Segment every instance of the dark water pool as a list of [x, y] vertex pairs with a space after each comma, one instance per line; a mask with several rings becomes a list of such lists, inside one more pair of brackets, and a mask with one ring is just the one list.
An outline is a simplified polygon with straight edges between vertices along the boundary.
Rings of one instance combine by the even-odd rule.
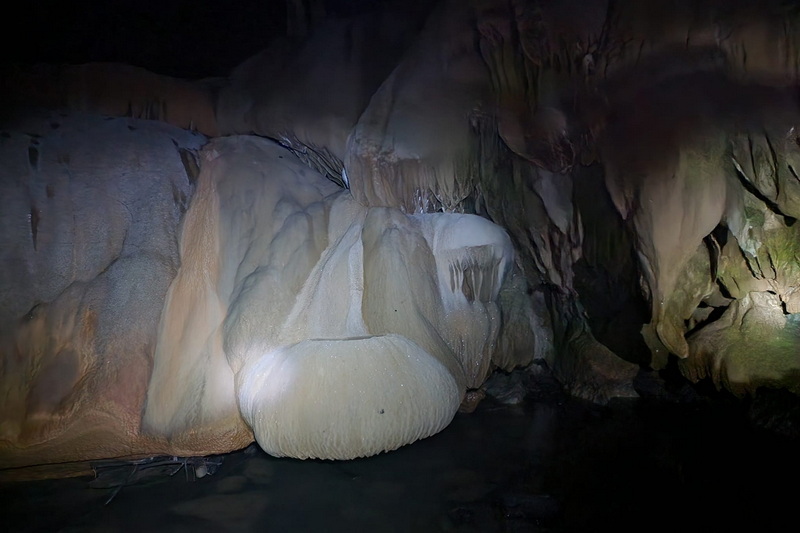
[[[0, 488], [4, 516], [0, 526], [3, 531], [113, 532], [118, 531], [188, 532], [249, 531], [286, 532], [393, 532], [654, 531], [796, 531], [800, 508], [798, 443], [792, 439], [753, 429], [740, 409], [725, 403], [696, 402], [686, 405], [637, 399], [616, 401], [605, 408], [563, 398], [511, 407], [484, 401], [473, 414], [459, 414], [443, 433], [394, 452], [367, 459], [345, 462], [303, 461], [270, 458], [254, 447], [225, 456], [216, 473], [196, 480], [191, 468], [123, 486], [107, 504], [114, 488], [90, 488], [88, 478], [80, 478], [6, 484]], [[131, 467], [119, 466], [123, 478]]]

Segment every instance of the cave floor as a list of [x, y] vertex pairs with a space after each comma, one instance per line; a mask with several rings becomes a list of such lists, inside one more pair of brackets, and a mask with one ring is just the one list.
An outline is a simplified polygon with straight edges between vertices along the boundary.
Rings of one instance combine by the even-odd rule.
[[[131, 478], [132, 465], [105, 466], [102, 479], [78, 478], [0, 484], [4, 531], [49, 532], [149, 531], [190, 532], [244, 531], [463, 532], [592, 531], [611, 526], [617, 531], [783, 531], [796, 519], [797, 491], [783, 486], [796, 487], [800, 466], [797, 441], [751, 428], [741, 409], [712, 402], [685, 405], [637, 399], [615, 401], [603, 408], [564, 397], [509, 406], [484, 401], [473, 414], [459, 414], [443, 433], [391, 453], [349, 462], [307, 461], [271, 458], [254, 446], [225, 456], [214, 474], [197, 479], [193, 465], [176, 471], [176, 465], [138, 469]], [[134, 481], [113, 485], [114, 478]]]

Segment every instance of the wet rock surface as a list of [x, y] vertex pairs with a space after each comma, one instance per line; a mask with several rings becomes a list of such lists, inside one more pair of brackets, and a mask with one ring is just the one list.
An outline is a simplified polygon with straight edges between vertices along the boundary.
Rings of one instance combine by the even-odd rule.
[[[791, 409], [781, 418], [774, 414], [787, 400], [779, 393], [766, 393], [748, 409], [730, 396], [685, 391], [670, 379], [648, 376], [637, 378], [643, 398], [614, 400], [604, 407], [569, 398], [542, 378], [515, 375], [503, 379], [527, 383], [525, 401], [507, 406], [489, 396], [470, 414], [460, 413], [444, 432], [395, 452], [352, 461], [302, 461], [269, 457], [255, 446], [217, 458], [151, 461], [151, 476], [141, 463], [138, 476], [130, 476], [131, 463], [117, 465], [117, 484], [84, 478], [0, 483], [8, 532], [68, 531], [360, 531], [551, 532], [584, 531], [613, 526], [616, 531], [667, 531], [689, 523], [712, 530], [741, 530], [776, 531], [792, 517], [792, 492], [781, 490], [779, 481], [800, 475], [800, 461], [796, 457], [797, 433], [770, 431], [768, 421], [791, 425]], [[201, 478], [196, 474], [203, 465], [218, 465]]]

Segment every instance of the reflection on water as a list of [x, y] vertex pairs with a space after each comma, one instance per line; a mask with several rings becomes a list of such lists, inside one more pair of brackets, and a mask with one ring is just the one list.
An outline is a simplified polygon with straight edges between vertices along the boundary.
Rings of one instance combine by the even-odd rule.
[[[304, 461], [271, 458], [254, 447], [225, 456], [214, 474], [197, 479], [192, 473], [199, 462], [179, 470], [169, 465], [122, 488], [114, 495], [113, 483], [94, 483], [107, 488], [90, 488], [86, 478], [20, 483], [0, 487], [5, 525], [12, 531], [149, 531], [190, 532], [245, 531], [463, 532], [590, 531], [611, 526], [617, 531], [707, 530], [712, 531], [786, 531], [786, 524], [795, 523], [796, 484], [800, 470], [796, 442], [751, 429], [740, 408], [722, 403], [661, 404], [643, 400], [623, 400], [604, 408], [560, 397], [513, 407], [483, 402], [473, 414], [459, 414], [443, 433], [386, 455], [346, 462]], [[132, 470], [119, 466], [123, 479]]]

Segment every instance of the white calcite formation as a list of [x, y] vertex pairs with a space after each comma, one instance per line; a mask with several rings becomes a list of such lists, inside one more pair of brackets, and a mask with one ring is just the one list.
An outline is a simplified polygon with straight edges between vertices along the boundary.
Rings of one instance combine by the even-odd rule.
[[348, 459], [387, 451], [438, 432], [448, 424], [460, 405], [466, 386], [479, 386], [487, 375], [500, 326], [499, 293], [514, 256], [508, 235], [499, 227], [473, 215], [406, 215], [394, 208], [364, 208], [342, 190], [309, 169], [274, 142], [251, 137], [229, 137], [207, 145], [197, 191], [186, 218], [181, 239], [181, 267], [169, 291], [158, 340], [143, 422], [145, 431], [183, 441], [200, 428], [211, 433], [236, 430], [240, 414], [264, 449], [275, 455], [305, 458]]
[[500, 289], [508, 274], [514, 254], [512, 243], [503, 229], [485, 219], [471, 215], [447, 214], [426, 214], [413, 217], [421, 223], [424, 236], [435, 257], [439, 294], [443, 303], [448, 331], [446, 337], [465, 370], [468, 385], [472, 388], [477, 388], [483, 383], [490, 370], [491, 357], [501, 324], [500, 310], [498, 305]]

